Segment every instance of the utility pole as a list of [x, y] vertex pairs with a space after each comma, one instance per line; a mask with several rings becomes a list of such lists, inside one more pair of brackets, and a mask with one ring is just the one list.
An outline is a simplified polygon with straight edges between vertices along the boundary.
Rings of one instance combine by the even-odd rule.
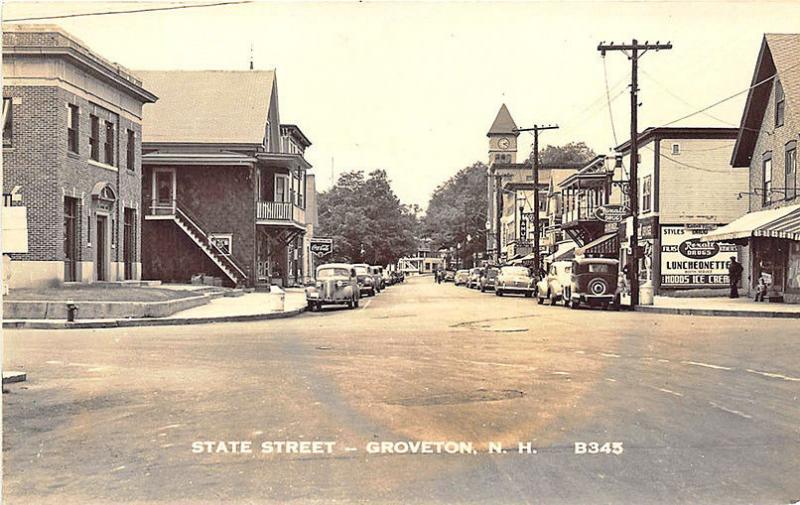
[[629, 257], [629, 269], [631, 281], [631, 308], [639, 305], [639, 291], [638, 258], [639, 254], [638, 235], [639, 222], [638, 217], [638, 110], [638, 59], [644, 55], [648, 50], [671, 50], [673, 45], [669, 42], [663, 44], [658, 41], [653, 45], [646, 41], [642, 44], [638, 43], [637, 39], [633, 39], [631, 44], [605, 44], [601, 42], [597, 48], [604, 58], [607, 51], [620, 51], [626, 54], [631, 62], [632, 67], [630, 91], [631, 95], [630, 151], [631, 164], [629, 182], [629, 197], [632, 220], [631, 253]]
[[519, 132], [530, 131], [534, 133], [533, 154], [533, 172], [534, 192], [533, 196], [534, 236], [534, 262], [536, 269], [536, 273], [537, 279], [540, 273], [542, 265], [540, 255], [540, 227], [539, 204], [539, 131], [558, 129], [558, 125], [535, 125], [531, 128], [523, 128], [513, 130]]
[[499, 173], [495, 173], [496, 204], [495, 223], [496, 230], [495, 263], [499, 265], [500, 261], [501, 247], [501, 220], [503, 203], [501, 181], [502, 177]]

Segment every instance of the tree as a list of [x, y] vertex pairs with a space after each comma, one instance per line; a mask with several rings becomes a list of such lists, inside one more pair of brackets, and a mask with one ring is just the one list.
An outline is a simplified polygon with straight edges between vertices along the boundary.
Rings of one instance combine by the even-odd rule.
[[456, 247], [461, 244], [461, 256], [468, 259], [473, 253], [485, 250], [487, 209], [487, 166], [479, 161], [471, 166], [464, 168], [435, 189], [421, 223], [422, 234], [432, 240], [432, 249], [437, 250], [443, 247]]
[[331, 260], [382, 265], [395, 263], [398, 258], [413, 253], [416, 247], [415, 232], [418, 224], [413, 208], [402, 204], [391, 188], [391, 183], [384, 170], [374, 170], [365, 179], [363, 171], [354, 171], [343, 173], [332, 188], [320, 195], [318, 200], [320, 234], [334, 238], [334, 253]]
[[[539, 151], [540, 163], [545, 164], [574, 163], [587, 163], [596, 157], [596, 153], [583, 142], [571, 142], [562, 146], [554, 146], [550, 145]], [[533, 161], [533, 152], [528, 160]]]

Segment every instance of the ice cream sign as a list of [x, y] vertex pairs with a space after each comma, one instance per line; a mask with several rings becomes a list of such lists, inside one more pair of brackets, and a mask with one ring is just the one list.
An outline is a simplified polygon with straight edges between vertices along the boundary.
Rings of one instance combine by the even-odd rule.
[[730, 244], [701, 242], [701, 237], [710, 231], [711, 226], [702, 228], [696, 227], [690, 229], [682, 225], [661, 225], [661, 287], [668, 288], [684, 288], [701, 287], [720, 288], [728, 285], [728, 268], [731, 256], [735, 256], [738, 250], [737, 246]]

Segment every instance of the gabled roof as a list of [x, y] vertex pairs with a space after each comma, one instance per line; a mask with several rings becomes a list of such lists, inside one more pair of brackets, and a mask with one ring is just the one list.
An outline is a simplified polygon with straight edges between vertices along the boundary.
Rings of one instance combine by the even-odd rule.
[[514, 131], [517, 127], [506, 105], [502, 104], [493, 123], [487, 135], [488, 136], [502, 134], [518, 135], [519, 133]]
[[275, 71], [173, 71], [136, 71], [147, 88], [153, 90], [159, 98], [157, 103], [144, 109], [142, 142], [249, 144], [259, 144], [263, 143], [275, 78]]
[[800, 34], [765, 34], [760, 49], [742, 117], [736, 143], [733, 151], [731, 163], [733, 167], [745, 167], [749, 166], [760, 130], [773, 85], [772, 75], [777, 75], [783, 87], [787, 103], [786, 114], [800, 115]]

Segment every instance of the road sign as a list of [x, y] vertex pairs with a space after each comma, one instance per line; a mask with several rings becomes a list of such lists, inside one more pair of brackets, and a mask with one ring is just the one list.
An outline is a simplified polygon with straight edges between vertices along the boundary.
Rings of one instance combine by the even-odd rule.
[[333, 249], [333, 239], [325, 237], [315, 237], [310, 240], [309, 248], [311, 253], [319, 257], [323, 257], [331, 253]]

